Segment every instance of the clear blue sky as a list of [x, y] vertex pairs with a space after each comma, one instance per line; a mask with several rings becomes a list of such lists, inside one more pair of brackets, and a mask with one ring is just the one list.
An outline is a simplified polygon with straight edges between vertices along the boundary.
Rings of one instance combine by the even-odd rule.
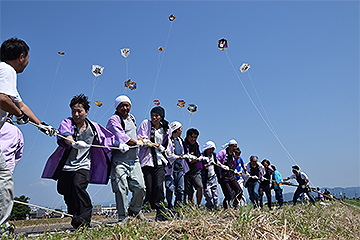
[[[132, 112], [139, 123], [149, 116], [149, 106], [154, 107], [153, 100], [158, 98], [166, 111], [166, 120], [171, 121], [180, 120], [186, 129], [194, 126], [200, 130], [199, 142], [202, 146], [208, 139], [216, 142], [218, 152], [224, 143], [233, 138], [237, 140], [242, 151], [242, 157], [247, 162], [251, 154], [258, 155], [260, 160], [267, 158], [278, 168], [284, 177], [290, 174], [293, 163], [254, 107], [241, 84], [239, 77], [265, 120], [269, 123], [258, 99], [258, 95], [279, 139], [294, 159], [308, 175], [315, 186], [326, 187], [359, 186], [359, 1], [353, 1], [173, 1], [169, 2], [151, 1], [1, 1], [1, 42], [13, 36], [26, 40], [30, 47], [30, 62], [26, 70], [18, 76], [18, 89], [23, 99], [41, 120], [58, 127], [61, 121], [70, 115], [69, 101], [75, 95], [81, 93], [92, 95], [94, 77], [91, 72], [91, 65], [98, 64], [105, 67], [103, 75], [99, 77], [92, 100], [101, 100], [104, 105], [100, 108], [92, 104], [89, 114], [90, 119], [105, 125], [113, 110], [114, 98], [124, 92], [133, 100]], [[55, 139], [44, 135], [29, 124], [21, 127], [25, 140], [24, 155], [14, 173], [16, 197], [23, 194], [31, 198], [30, 203], [53, 207], [65, 206], [53, 180], [46, 180], [40, 178], [46, 160], [57, 146]], [[92, 185], [89, 189], [93, 202], [100, 204], [115, 202], [109, 185], [103, 187]], [[179, 109], [176, 105], [178, 98], [198, 105], [198, 112], [191, 115], [184, 109]], [[127, 76], [136, 82], [139, 88], [133, 91], [125, 90], [123, 85]], [[222, 52], [216, 47], [219, 38], [227, 38], [229, 48]], [[241, 74], [238, 67], [244, 62], [252, 66], [248, 73]], [[125, 47], [130, 48], [130, 56], [125, 60], [118, 51]], [[171, 23], [167, 17], [172, 13], [176, 15], [176, 20]], [[167, 45], [160, 54], [157, 47]], [[64, 51], [66, 56], [58, 56], [57, 51]], [[284, 191], [294, 191], [291, 187]], [[256, 87], [255, 93], [251, 79]]]

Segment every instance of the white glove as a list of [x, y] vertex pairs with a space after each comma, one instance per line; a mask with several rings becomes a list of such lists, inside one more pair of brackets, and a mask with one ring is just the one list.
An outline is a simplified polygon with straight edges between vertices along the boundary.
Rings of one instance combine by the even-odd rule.
[[160, 145], [159, 144], [158, 150], [162, 153], [164, 153], [166, 149], [165, 148], [164, 146]]
[[124, 153], [128, 151], [129, 150], [129, 146], [125, 143], [121, 144], [120, 143], [119, 150], [123, 153]]
[[153, 147], [154, 146], [152, 142], [148, 139], [143, 139], [143, 145], [147, 147]]
[[199, 159], [199, 161], [204, 161], [209, 162], [209, 158], [204, 156], [200, 156]]
[[43, 122], [38, 125], [38, 129], [47, 135], [52, 136], [57, 135], [59, 133], [56, 129], [49, 125], [44, 122]]
[[88, 148], [89, 146], [86, 142], [82, 141], [76, 141], [78, 142], [73, 142], [72, 145], [73, 148], [77, 149], [81, 149]]
[[187, 159], [188, 158], [188, 154], [184, 154], [179, 157], [182, 159]]
[[224, 165], [223, 164], [222, 168], [227, 171], [229, 171], [230, 170], [228, 166]]
[[235, 168], [234, 172], [235, 174], [240, 175], [242, 174], [237, 170]]
[[195, 160], [199, 158], [193, 155], [189, 154], [188, 157], [190, 160]]
[[256, 175], [252, 176], [249, 176], [253, 179], [258, 180], [259, 179], [258, 176], [254, 176]]

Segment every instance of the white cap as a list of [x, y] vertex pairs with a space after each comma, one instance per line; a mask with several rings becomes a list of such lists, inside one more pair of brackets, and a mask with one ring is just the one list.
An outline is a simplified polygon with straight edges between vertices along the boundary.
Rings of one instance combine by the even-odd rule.
[[223, 149], [227, 148], [229, 145], [237, 144], [237, 141], [233, 139], [232, 138], [229, 142], [222, 146]]
[[212, 141], [207, 141], [203, 147], [203, 151], [204, 153], [207, 149], [214, 148], [215, 151], [216, 147], [216, 146], [214, 142]]
[[175, 121], [171, 123], [170, 122], [170, 126], [171, 132], [173, 132], [179, 128], [183, 126], [182, 125], [180, 122], [176, 121]]
[[118, 106], [118, 105], [122, 103], [122, 102], [126, 102], [130, 103], [131, 106], [131, 102], [129, 98], [130, 97], [128, 97], [125, 95], [121, 95], [119, 96], [115, 99], [115, 103], [114, 104], [116, 110]]

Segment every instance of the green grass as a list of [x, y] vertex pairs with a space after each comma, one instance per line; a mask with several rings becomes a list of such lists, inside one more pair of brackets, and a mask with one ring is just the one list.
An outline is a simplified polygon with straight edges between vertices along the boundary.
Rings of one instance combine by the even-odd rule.
[[344, 201], [350, 204], [355, 206], [360, 207], [360, 201], [355, 199], [345, 199]]
[[[282, 208], [271, 211], [254, 210], [250, 205], [246, 207], [234, 210], [211, 211], [195, 209], [188, 207], [181, 209], [182, 215], [182, 219], [170, 219], [169, 221], [161, 222], [135, 220], [110, 227], [99, 225], [89, 230], [83, 229], [72, 232], [63, 232], [53, 233], [47, 232], [40, 236], [31, 238], [20, 237], [17, 239], [50, 239], [54, 240], [73, 239], [96, 240], [100, 239], [119, 240], [133, 240], [159, 239], [163, 240], [170, 239], [358, 239], [360, 235], [360, 211], [356, 208], [334, 201], [327, 205], [321, 205], [318, 203], [314, 205], [287, 205]], [[45, 221], [44, 224], [50, 224]]]

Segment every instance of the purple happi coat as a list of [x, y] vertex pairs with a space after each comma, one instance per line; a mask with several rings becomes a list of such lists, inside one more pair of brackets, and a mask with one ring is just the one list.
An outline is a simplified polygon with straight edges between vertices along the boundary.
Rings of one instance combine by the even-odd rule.
[[[91, 147], [90, 150], [91, 167], [90, 168], [90, 183], [97, 184], [107, 184], [109, 177], [109, 172], [111, 160], [111, 149], [105, 148]], [[55, 172], [58, 167], [66, 149], [70, 149], [72, 147], [66, 144], [62, 138], [58, 137], [58, 143], [59, 145], [53, 154], [48, 159], [43, 172], [42, 178], [50, 178], [54, 179]], [[97, 123], [88, 120], [88, 123], [92, 124], [97, 132], [97, 136], [94, 140], [93, 144], [96, 145], [109, 146], [113, 146], [115, 139], [114, 135], [106, 129]], [[71, 116], [63, 120], [60, 125], [59, 129], [59, 134], [66, 137], [74, 134], [74, 127]]]

